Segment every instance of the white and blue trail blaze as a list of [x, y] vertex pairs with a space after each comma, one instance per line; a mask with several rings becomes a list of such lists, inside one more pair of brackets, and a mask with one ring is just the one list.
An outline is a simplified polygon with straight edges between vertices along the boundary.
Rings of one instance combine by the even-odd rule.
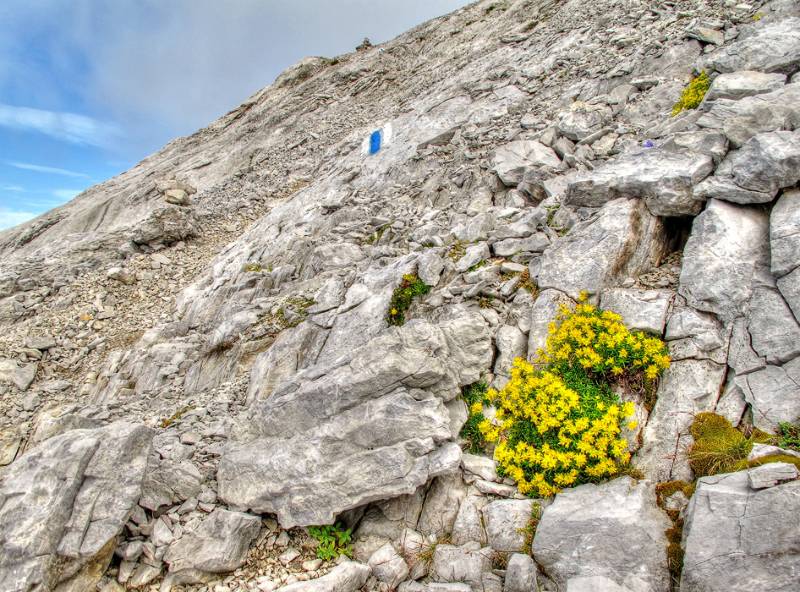
[[374, 155], [390, 145], [392, 136], [392, 129], [391, 124], [387, 124], [382, 127], [375, 130], [366, 138], [362, 144], [362, 155]]

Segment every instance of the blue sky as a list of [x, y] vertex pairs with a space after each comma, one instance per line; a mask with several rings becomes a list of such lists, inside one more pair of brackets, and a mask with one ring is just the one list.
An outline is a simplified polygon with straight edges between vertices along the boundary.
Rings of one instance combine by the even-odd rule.
[[467, 0], [125, 0], [0, 0], [0, 230], [13, 226], [70, 200], [80, 191], [125, 170], [178, 135], [188, 135], [241, 103], [246, 97], [271, 82], [286, 67], [309, 55], [333, 56], [350, 51], [366, 36], [381, 43], [424, 21], [468, 4]]

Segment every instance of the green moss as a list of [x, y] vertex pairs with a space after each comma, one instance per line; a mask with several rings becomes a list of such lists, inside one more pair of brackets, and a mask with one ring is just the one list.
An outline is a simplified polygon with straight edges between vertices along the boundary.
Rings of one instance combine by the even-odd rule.
[[788, 455], [780, 454], [775, 454], [758, 458], [748, 462], [746, 467], [751, 468], [770, 463], [779, 462], [794, 464], [800, 471], [800, 458]]
[[363, 243], [372, 245], [378, 243], [387, 229], [392, 225], [388, 223], [381, 226], [373, 233], [367, 237]]
[[[484, 416], [482, 412], [469, 413], [469, 416], [461, 431], [460, 435], [467, 443], [467, 450], [474, 455], [483, 452], [486, 447], [486, 442], [478, 427]], [[485, 396], [489, 386], [484, 382], [478, 382], [467, 386], [462, 389], [462, 396], [469, 410], [477, 403], [483, 404], [487, 402]]]
[[257, 273], [262, 271], [263, 269], [260, 263], [248, 263], [243, 266], [243, 271], [248, 272]]
[[538, 502], [533, 502], [531, 510], [531, 514], [528, 522], [524, 528], [519, 531], [524, 535], [524, 541], [520, 553], [531, 555], [533, 542], [537, 528], [542, 516], [543, 510], [541, 506]]
[[753, 442], [740, 431], [733, 427], [727, 419], [713, 413], [700, 413], [695, 418], [690, 430], [694, 443], [688, 453], [689, 464], [697, 477], [737, 471], [745, 467], [747, 457], [752, 449]]
[[701, 103], [712, 82], [704, 70], [699, 75], [692, 79], [683, 91], [680, 98], [673, 107], [672, 112], [672, 116], [676, 116], [683, 111], [687, 110], [696, 109]]
[[673, 527], [665, 531], [668, 542], [667, 550], [668, 566], [672, 580], [675, 586], [679, 585], [684, 559], [684, 551], [681, 544], [683, 527], [683, 520], [679, 519], [674, 522]]
[[168, 428], [176, 422], [180, 420], [185, 414], [194, 409], [194, 405], [188, 405], [176, 411], [173, 415], [168, 418], [163, 419], [160, 423], [160, 427], [164, 428]]
[[482, 260], [472, 266], [466, 271], [471, 272], [472, 272], [484, 267], [488, 264], [488, 260]]
[[399, 326], [405, 324], [405, 314], [409, 309], [414, 298], [420, 296], [430, 293], [431, 287], [420, 280], [418, 276], [414, 274], [407, 274], [403, 276], [401, 283], [395, 290], [392, 297], [387, 314], [387, 321], [390, 325]]

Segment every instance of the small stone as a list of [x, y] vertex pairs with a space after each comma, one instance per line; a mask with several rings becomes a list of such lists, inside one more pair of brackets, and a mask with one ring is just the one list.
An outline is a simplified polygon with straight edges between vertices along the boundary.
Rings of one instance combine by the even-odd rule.
[[295, 548], [289, 547], [278, 558], [281, 563], [285, 566], [287, 566], [298, 557], [302, 554]]
[[753, 468], [748, 471], [749, 484], [752, 489], [764, 489], [773, 487], [779, 484], [797, 479], [799, 474], [797, 468], [794, 464], [781, 462], [769, 463]]
[[302, 567], [304, 571], [310, 572], [318, 570], [321, 566], [323, 562], [321, 559], [312, 559], [314, 560], [309, 560], [302, 563]]

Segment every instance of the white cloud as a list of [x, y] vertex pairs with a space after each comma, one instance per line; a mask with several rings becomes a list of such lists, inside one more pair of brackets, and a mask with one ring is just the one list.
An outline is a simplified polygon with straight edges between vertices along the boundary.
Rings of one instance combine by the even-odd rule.
[[82, 190], [64, 189], [52, 190], [52, 194], [59, 199], [66, 201], [71, 200], [82, 192]]
[[5, 208], [0, 207], [0, 231], [17, 225], [32, 219], [36, 217], [38, 214], [30, 212], [9, 210]]
[[25, 163], [13, 161], [6, 161], [5, 164], [15, 168], [47, 174], [51, 174], [77, 178], [89, 178], [90, 175], [61, 168], [38, 165], [29, 163]]
[[35, 131], [70, 143], [103, 147], [111, 146], [121, 135], [121, 131], [117, 126], [99, 121], [89, 117], [72, 113], [51, 111], [23, 107], [11, 106], [0, 102], [0, 126], [25, 131]]
[[22, 187], [17, 185], [4, 185], [0, 186], [0, 191], [13, 192], [23, 192], [26, 190]]

